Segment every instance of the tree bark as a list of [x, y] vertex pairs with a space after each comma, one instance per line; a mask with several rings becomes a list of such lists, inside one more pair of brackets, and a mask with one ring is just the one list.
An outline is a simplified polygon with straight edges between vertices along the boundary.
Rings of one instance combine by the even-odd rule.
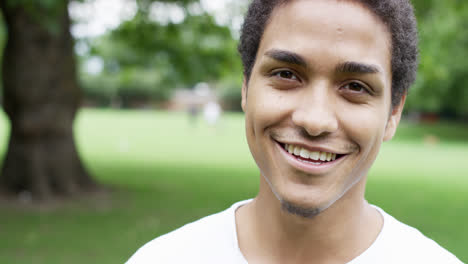
[[86, 172], [79, 159], [73, 138], [73, 123], [80, 100], [80, 91], [77, 79], [72, 37], [69, 30], [70, 20], [67, 8], [67, 1], [61, 1], [60, 14], [55, 17], [54, 31], [49, 30], [38, 18], [51, 16], [39, 8], [33, 10], [27, 9], [19, 4], [9, 5], [12, 1], [0, 0], [0, 6], [3, 12], [8, 33], [8, 37], [3, 56], [3, 87], [4, 91], [3, 102], [4, 109], [11, 122], [11, 131], [9, 144], [0, 177], [0, 188], [10, 194], [26, 193], [37, 199], [43, 200], [59, 196], [65, 196], [95, 189], [97, 184]]

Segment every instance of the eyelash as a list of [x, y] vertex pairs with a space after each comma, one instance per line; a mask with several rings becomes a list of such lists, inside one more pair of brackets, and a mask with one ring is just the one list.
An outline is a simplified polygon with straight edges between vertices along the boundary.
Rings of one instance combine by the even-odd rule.
[[348, 88], [348, 90], [352, 92], [353, 93], [361, 93], [363, 92], [368, 94], [372, 94], [371, 90], [365, 85], [360, 83], [360, 82], [355, 81], [351, 81], [340, 87], [340, 89], [342, 89], [351, 85], [358, 85], [361, 90], [362, 91], [358, 91], [352, 90]]
[[[298, 76], [293, 71], [289, 70], [278, 70], [271, 73], [272, 78], [273, 77], [277, 77], [286, 80], [291, 80], [298, 81], [300, 80]], [[287, 73], [291, 74], [291, 78], [287, 78], [279, 76], [283, 73]]]

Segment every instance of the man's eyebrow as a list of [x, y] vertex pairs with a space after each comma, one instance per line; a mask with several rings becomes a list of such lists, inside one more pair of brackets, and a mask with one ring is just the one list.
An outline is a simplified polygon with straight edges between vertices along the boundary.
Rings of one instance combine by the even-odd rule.
[[335, 69], [335, 71], [341, 73], [350, 73], [367, 74], [380, 73], [381, 71], [379, 67], [375, 65], [370, 64], [366, 64], [358, 62], [354, 62], [350, 61], [352, 62], [348, 62], [340, 63]]
[[[380, 67], [375, 65], [362, 63], [358, 62], [349, 61], [347, 62], [343, 62], [336, 66], [335, 71], [341, 73], [349, 73], [368, 74], [379, 73], [381, 72]], [[304, 58], [298, 54], [287, 50], [272, 49], [266, 52], [265, 51], [265, 55], [275, 60], [308, 68], [308, 65]]]
[[273, 49], [266, 52], [265, 55], [275, 60], [291, 64], [293, 64], [307, 68], [307, 64], [306, 62], [299, 54], [292, 52], [284, 50]]

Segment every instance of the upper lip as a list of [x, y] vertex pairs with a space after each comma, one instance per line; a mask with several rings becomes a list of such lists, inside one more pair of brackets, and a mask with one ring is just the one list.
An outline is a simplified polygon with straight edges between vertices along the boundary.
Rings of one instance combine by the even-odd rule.
[[286, 144], [290, 145], [299, 146], [310, 151], [323, 152], [327, 152], [341, 155], [348, 154], [349, 152], [333, 149], [327, 146], [326, 146], [319, 144], [313, 144], [303, 142], [291, 141], [284, 141], [274, 140], [280, 144]]

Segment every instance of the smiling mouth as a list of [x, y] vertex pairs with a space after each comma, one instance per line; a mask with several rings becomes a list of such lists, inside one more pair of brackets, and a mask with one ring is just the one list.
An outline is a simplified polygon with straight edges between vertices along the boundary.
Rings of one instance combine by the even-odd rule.
[[289, 144], [284, 144], [278, 142], [284, 150], [301, 162], [317, 165], [328, 163], [335, 161], [341, 158], [346, 155], [334, 153], [319, 151], [314, 151], [308, 150], [300, 146]]

